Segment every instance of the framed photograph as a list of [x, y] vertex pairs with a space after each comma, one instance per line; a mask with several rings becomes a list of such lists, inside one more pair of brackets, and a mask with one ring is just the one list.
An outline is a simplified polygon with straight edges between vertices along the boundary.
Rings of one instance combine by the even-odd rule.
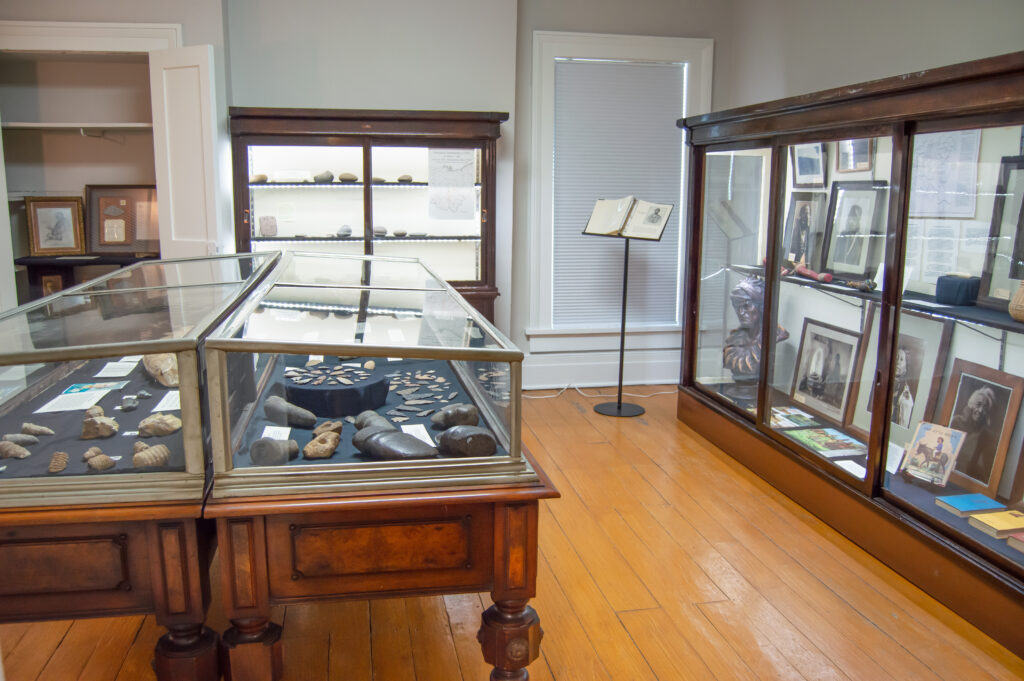
[[86, 185], [86, 193], [88, 246], [91, 253], [121, 253], [142, 254], [159, 253], [159, 229], [155, 185]]
[[[917, 424], [923, 421], [934, 421], [945, 364], [945, 359], [954, 325], [952, 320], [902, 308], [900, 312], [897, 356], [893, 360], [893, 397], [890, 418], [890, 441], [904, 447], [910, 441]], [[874, 394], [873, 388], [877, 353], [877, 326], [880, 310], [876, 303], [868, 307], [862, 334], [863, 341], [855, 375], [860, 378], [853, 386], [847, 421], [850, 432], [866, 440], [870, 428]]]
[[985, 494], [993, 498], [997, 496], [1010, 439], [1024, 392], [1024, 379], [992, 368], [957, 358], [954, 363], [943, 406], [941, 424], [965, 432], [963, 446], [953, 472], [953, 481], [968, 490]]
[[1024, 156], [1008, 156], [1001, 159], [1000, 172], [994, 196], [992, 216], [986, 241], [986, 250], [978, 301], [979, 305], [1003, 310], [1007, 309], [1008, 301], [1019, 285], [1017, 280], [1024, 279]]
[[861, 139], [844, 140], [836, 142], [836, 157], [835, 168], [838, 173], [869, 171], [873, 168], [874, 138]]
[[820, 192], [803, 192], [795, 191], [791, 193], [783, 240], [786, 259], [796, 264], [802, 264], [813, 270], [820, 269], [820, 258], [825, 229], [827, 202], [827, 194]]
[[937, 486], [945, 486], [949, 480], [965, 442], [965, 432], [928, 422], [921, 422], [917, 426], [913, 437], [908, 444], [905, 454], [897, 471]]
[[832, 186], [822, 258], [822, 270], [841, 277], [861, 279], [874, 278], [884, 251], [885, 225], [887, 219], [885, 212], [888, 184], [881, 181], [861, 181], [857, 182], [835, 182]]
[[58, 274], [50, 274], [40, 276], [40, 284], [43, 297], [62, 291], [64, 287], [62, 275]]
[[824, 143], [811, 143], [794, 145], [790, 146], [791, 163], [793, 170], [793, 187], [800, 188], [824, 188], [826, 183], [827, 152]]
[[24, 197], [28, 222], [30, 255], [37, 256], [80, 254], [84, 253], [82, 198], [78, 197]]
[[861, 337], [860, 333], [851, 331], [810, 319], [805, 317], [797, 358], [797, 363], [790, 396], [791, 400], [811, 412], [839, 425], [844, 423]]

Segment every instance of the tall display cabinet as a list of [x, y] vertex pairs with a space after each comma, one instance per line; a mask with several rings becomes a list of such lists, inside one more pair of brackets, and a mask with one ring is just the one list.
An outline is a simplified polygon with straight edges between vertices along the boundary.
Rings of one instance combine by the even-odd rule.
[[1024, 56], [1023, 52], [678, 121], [690, 133], [693, 175], [686, 296], [689, 318], [684, 334], [678, 417], [798, 502], [1021, 656], [1024, 651], [1024, 492], [1024, 322]]
[[333, 253], [417, 257], [438, 272], [491, 321], [498, 292], [495, 283], [495, 151], [500, 125], [509, 114], [490, 112], [289, 109], [231, 107], [230, 115], [233, 145], [236, 247], [239, 252], [290, 249]]

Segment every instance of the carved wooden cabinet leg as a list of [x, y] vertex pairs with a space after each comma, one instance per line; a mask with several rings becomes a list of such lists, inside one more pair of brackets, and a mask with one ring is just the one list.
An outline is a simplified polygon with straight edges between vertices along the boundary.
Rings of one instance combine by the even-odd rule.
[[525, 667], [539, 656], [540, 642], [543, 635], [536, 612], [528, 606], [526, 599], [525, 600], [499, 601], [485, 611], [482, 618], [482, 624], [477, 637], [482, 646], [485, 661], [494, 666], [490, 676], [491, 681], [525, 681], [530, 677]]
[[220, 677], [218, 653], [218, 638], [215, 632], [201, 624], [173, 626], [168, 627], [169, 632], [160, 638], [156, 646], [153, 665], [158, 681], [217, 681]]
[[232, 621], [233, 626], [222, 635], [222, 661], [225, 681], [277, 681], [283, 677], [283, 663], [281, 643], [282, 628], [266, 619], [240, 619]]

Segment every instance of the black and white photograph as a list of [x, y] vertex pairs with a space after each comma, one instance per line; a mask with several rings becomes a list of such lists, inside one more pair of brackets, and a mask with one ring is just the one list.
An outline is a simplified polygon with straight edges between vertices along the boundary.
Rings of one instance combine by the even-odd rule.
[[836, 171], [840, 173], [868, 171], [872, 169], [872, 163], [874, 147], [874, 140], [870, 138], [843, 140], [837, 142], [836, 165]]
[[26, 197], [25, 201], [30, 237], [30, 253], [35, 256], [79, 254], [84, 252], [82, 199], [78, 197]]
[[886, 183], [865, 181], [833, 183], [827, 222], [827, 234], [823, 258], [825, 271], [843, 276], [861, 278], [873, 278], [881, 259], [884, 236], [884, 201], [887, 191]]
[[800, 264], [815, 270], [820, 269], [820, 255], [825, 223], [828, 196], [821, 192], [791, 192], [784, 241], [787, 259], [795, 264]]
[[810, 319], [805, 319], [791, 394], [791, 399], [809, 410], [843, 426], [860, 341], [861, 334]]
[[965, 440], [954, 472], [957, 482], [973, 491], [997, 493], [1008, 446], [1024, 390], [1024, 378], [958, 358], [954, 364], [944, 404], [942, 423], [965, 433]]
[[811, 143], [794, 145], [790, 147], [791, 162], [793, 170], [793, 186], [799, 188], [823, 188], [826, 182], [827, 152], [823, 143]]

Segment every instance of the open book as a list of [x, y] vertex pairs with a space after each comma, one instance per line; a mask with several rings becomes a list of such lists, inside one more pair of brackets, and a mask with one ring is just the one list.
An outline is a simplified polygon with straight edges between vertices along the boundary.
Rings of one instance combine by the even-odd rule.
[[619, 199], [599, 199], [596, 203], [584, 233], [601, 235], [654, 240], [660, 240], [672, 209], [672, 204], [656, 204], [630, 196]]

